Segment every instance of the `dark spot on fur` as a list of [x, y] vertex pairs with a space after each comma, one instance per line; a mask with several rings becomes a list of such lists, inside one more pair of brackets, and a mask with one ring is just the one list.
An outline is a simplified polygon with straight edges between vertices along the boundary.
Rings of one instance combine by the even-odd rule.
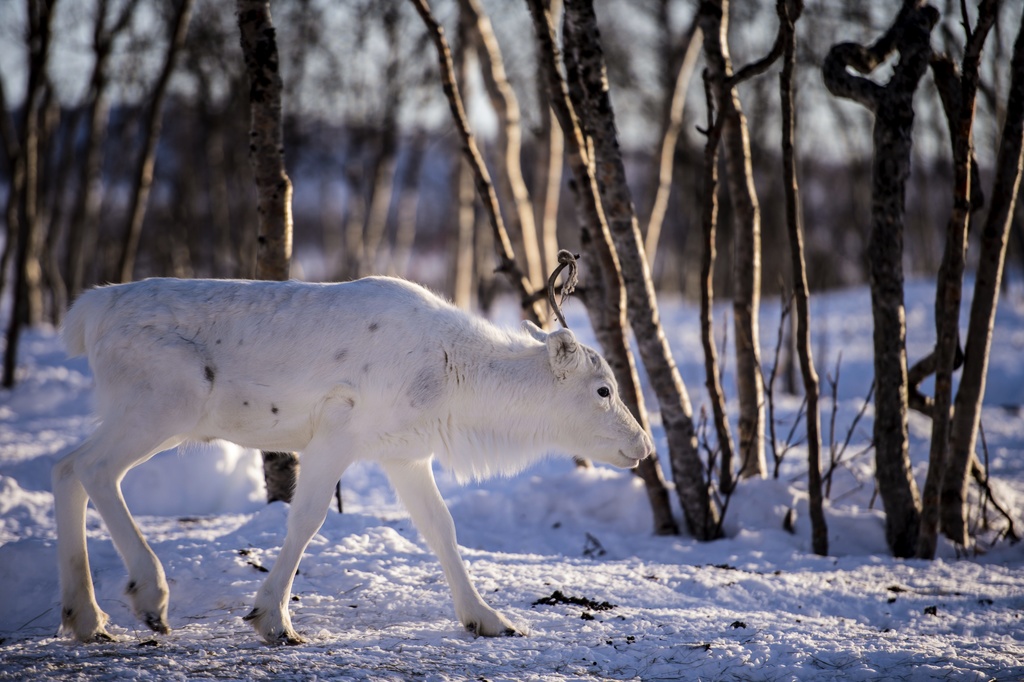
[[378, 322], [374, 322], [369, 325], [368, 329], [370, 332], [374, 332], [378, 330], [380, 326]]
[[280, 411], [279, 410], [276, 406], [272, 405], [271, 410], [272, 414], [276, 414]]
[[62, 615], [65, 620], [69, 620], [73, 618], [74, 614], [74, 609], [67, 607], [63, 609]]
[[442, 379], [434, 368], [422, 368], [412, 382], [407, 394], [410, 400], [410, 405], [415, 408], [426, 406], [435, 403], [440, 399], [442, 391]]
[[371, 366], [369, 363], [363, 365], [362, 370], [363, 373], [369, 373]]
[[350, 408], [353, 408], [355, 405], [355, 401], [353, 398], [349, 397], [345, 399], [345, 401]]
[[222, 343], [221, 339], [218, 339], [215, 341], [216, 345], [220, 345]]
[[135, 594], [138, 590], [138, 584], [133, 580], [128, 583], [126, 587], [126, 594], [131, 595]]
[[243, 406], [249, 406], [249, 402], [247, 401], [243, 401]]
[[336, 362], [343, 362], [347, 356], [348, 352], [347, 349], [342, 349], [337, 352], [334, 357]]
[[215, 378], [215, 373], [213, 368], [208, 365], [204, 367], [204, 373], [205, 377], [208, 382], [213, 383]]

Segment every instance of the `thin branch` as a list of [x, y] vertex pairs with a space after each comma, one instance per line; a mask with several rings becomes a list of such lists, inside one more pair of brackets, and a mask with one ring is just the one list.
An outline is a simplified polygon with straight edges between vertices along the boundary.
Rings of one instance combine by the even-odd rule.
[[454, 74], [454, 67], [450, 50], [443, 27], [433, 18], [427, 0], [411, 0], [426, 26], [428, 34], [436, 48], [442, 84], [457, 130], [463, 143], [463, 151], [473, 170], [477, 189], [493, 230], [500, 263], [497, 270], [504, 273], [508, 278], [519, 296], [523, 308], [536, 323], [542, 320], [541, 308], [533, 298], [529, 282], [516, 262], [512, 246], [500, 212], [494, 186], [470, 128], [464, 104]]

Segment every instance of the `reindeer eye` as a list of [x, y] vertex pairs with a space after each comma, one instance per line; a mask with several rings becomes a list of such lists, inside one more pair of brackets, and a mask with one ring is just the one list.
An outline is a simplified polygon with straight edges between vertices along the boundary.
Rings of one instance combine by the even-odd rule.
[[611, 394], [609, 387], [601, 386], [597, 391], [598, 395], [603, 398], [608, 398]]

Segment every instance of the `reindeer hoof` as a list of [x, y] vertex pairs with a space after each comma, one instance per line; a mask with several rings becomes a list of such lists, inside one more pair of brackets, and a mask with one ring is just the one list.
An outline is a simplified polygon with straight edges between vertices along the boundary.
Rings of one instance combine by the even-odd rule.
[[109, 634], [104, 630], [100, 630], [92, 635], [86, 642], [99, 644], [104, 643], [110, 643], [118, 640]]
[[282, 645], [291, 646], [295, 646], [305, 644], [306, 640], [300, 636], [293, 630], [289, 628], [284, 629], [279, 632], [272, 631], [267, 634], [265, 640], [268, 644], [276, 646]]
[[143, 614], [142, 618], [146, 625], [152, 630], [161, 634], [167, 634], [171, 631], [161, 614], [150, 612]]
[[283, 632], [278, 636], [277, 641], [278, 644], [283, 644], [289, 646], [295, 646], [305, 644], [307, 641], [292, 630], [288, 630]]
[[517, 637], [524, 636], [524, 633], [505, 623], [501, 623], [498, 627], [488, 627], [479, 622], [470, 622], [465, 625], [466, 630], [475, 636], [494, 637]]

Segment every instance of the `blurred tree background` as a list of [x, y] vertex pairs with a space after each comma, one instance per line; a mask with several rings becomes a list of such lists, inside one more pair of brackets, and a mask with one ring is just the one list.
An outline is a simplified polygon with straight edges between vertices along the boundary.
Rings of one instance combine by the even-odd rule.
[[[182, 44], [171, 55], [180, 0], [16, 0], [0, 5], [0, 61], [4, 150], [0, 161], [7, 218], [2, 283], [15, 267], [17, 225], [30, 220], [29, 268], [38, 268], [25, 316], [58, 321], [68, 297], [95, 283], [157, 275], [250, 277], [254, 274], [256, 225], [249, 164], [247, 88], [232, 6], [212, 0], [194, 0]], [[273, 4], [284, 78], [286, 163], [295, 186], [295, 277], [342, 280], [374, 272], [404, 275], [453, 295], [459, 202], [456, 179], [460, 151], [437, 79], [429, 44], [411, 4], [402, 0], [296, 0]], [[832, 42], [871, 40], [891, 22], [889, 2], [809, 1], [797, 28], [796, 101], [808, 282], [812, 290], [864, 283], [870, 208], [871, 116], [857, 105], [828, 95], [819, 68]], [[681, 62], [685, 57], [698, 4], [688, 0], [600, 0], [596, 5], [627, 173], [641, 227], [647, 226], [658, 188], [660, 149]], [[686, 95], [674, 156], [674, 170], [653, 270], [659, 292], [699, 293], [700, 224], [705, 108], [699, 55]], [[941, 260], [952, 178], [947, 125], [935, 86], [928, 77], [916, 95], [912, 176], [908, 185], [905, 263], [908, 275], [934, 276]], [[763, 289], [773, 296], [790, 277], [780, 156], [779, 105], [774, 78], [758, 78], [737, 86], [748, 120], [754, 178], [761, 206]], [[526, 3], [480, 1], [492, 24], [521, 113], [523, 176], [532, 196], [539, 196], [550, 123], [540, 106], [535, 44]], [[1004, 2], [983, 56], [974, 141], [983, 184], [987, 187], [1003, 120], [1012, 42], [1021, 7]], [[774, 3], [741, 0], [730, 3], [730, 46], [734, 63], [743, 65], [771, 49], [776, 23]], [[482, 78], [471, 62], [463, 88], [471, 120], [490, 163], [499, 158], [497, 121]], [[31, 206], [19, 223], [19, 144], [28, 119], [35, 120], [38, 160]], [[721, 299], [732, 297], [731, 202], [724, 186], [715, 289]], [[137, 249], [125, 242], [135, 209], [140, 164], [154, 131], [152, 184], [140, 224]], [[480, 304], [509, 285], [493, 276], [493, 252], [486, 229], [476, 229]], [[932, 46], [958, 59], [962, 46], [959, 6], [946, 0]], [[561, 194], [558, 244], [576, 250], [579, 238], [571, 197]], [[440, 0], [432, 8], [458, 49], [459, 1]], [[1019, 207], [1008, 262], [1021, 263], [1024, 241]], [[42, 45], [39, 6], [50, 22], [48, 44]], [[137, 251], [129, 273], [122, 273], [126, 247]], [[165, 86], [160, 78], [172, 57]]]
[[[460, 306], [487, 311], [497, 295], [515, 294], [530, 317], [541, 318], [544, 280], [560, 248], [583, 253], [583, 299], [600, 344], [632, 394], [631, 410], [648, 425], [628, 335], [631, 326], [666, 426], [674, 479], [692, 534], [716, 538], [736, 479], [767, 476], [766, 441], [776, 457], [772, 395], [779, 357], [765, 378], [758, 327], [759, 296], [797, 291], [793, 337], [802, 338], [801, 370], [815, 409], [818, 385], [809, 351], [806, 291], [877, 283], [880, 262], [892, 276], [892, 301], [875, 309], [876, 340], [894, 339], [891, 370], [882, 372], [875, 405], [894, 422], [874, 435], [879, 472], [889, 465], [902, 487], [890, 495], [881, 484], [895, 554], [933, 556], [941, 487], [943, 532], [962, 545], [968, 473], [987, 488], [973, 453], [994, 308], [1002, 278], [1003, 239], [1008, 235], [1010, 268], [1024, 265], [1024, 217], [1017, 198], [1024, 103], [1024, 43], [1020, 2], [784, 0], [565, 0], [566, 27], [545, 44], [544, 14], [561, 18], [561, 0], [290, 0], [270, 3], [280, 55], [285, 167], [294, 187], [291, 277], [335, 282], [377, 273], [410, 277], [448, 295]], [[18, 328], [59, 321], [70, 300], [90, 285], [156, 276], [254, 278], [260, 241], [250, 154], [250, 87], [233, 4], [215, 0], [9, 0], [0, 6], [0, 198], [5, 206], [0, 289], [8, 326], [4, 386], [15, 381]], [[737, 471], [723, 402], [705, 464], [698, 455], [692, 410], [659, 323], [655, 292], [702, 300], [708, 386], [718, 383], [710, 311], [712, 296], [732, 301], [740, 414]], [[902, 299], [903, 278], [938, 278], [936, 351], [924, 359], [905, 358]], [[906, 410], [942, 416], [955, 401], [957, 419], [936, 418], [923, 508], [907, 465]], [[974, 349], [958, 337], [964, 246], [983, 296], [970, 315]], [[675, 533], [662, 472], [641, 469], [655, 511], [657, 532]], [[452, 87], [438, 78], [438, 55], [449, 61], [467, 116], [460, 118]], [[879, 142], [888, 127], [906, 132], [898, 155]], [[950, 378], [966, 352], [965, 389], [953, 397]], [[884, 91], [903, 98], [899, 114], [878, 104]], [[819, 514], [814, 551], [826, 553], [824, 517]], [[916, 385], [935, 373], [935, 398], [922, 397]], [[918, 21], [916, 53], [910, 49], [910, 16]], [[879, 323], [882, 309], [892, 312], [893, 331]], [[786, 372], [786, 391], [797, 393], [795, 372]], [[565, 60], [561, 71], [553, 47], [558, 35]], [[820, 474], [816, 444], [808, 468]], [[893, 511], [901, 495], [906, 514]]]

